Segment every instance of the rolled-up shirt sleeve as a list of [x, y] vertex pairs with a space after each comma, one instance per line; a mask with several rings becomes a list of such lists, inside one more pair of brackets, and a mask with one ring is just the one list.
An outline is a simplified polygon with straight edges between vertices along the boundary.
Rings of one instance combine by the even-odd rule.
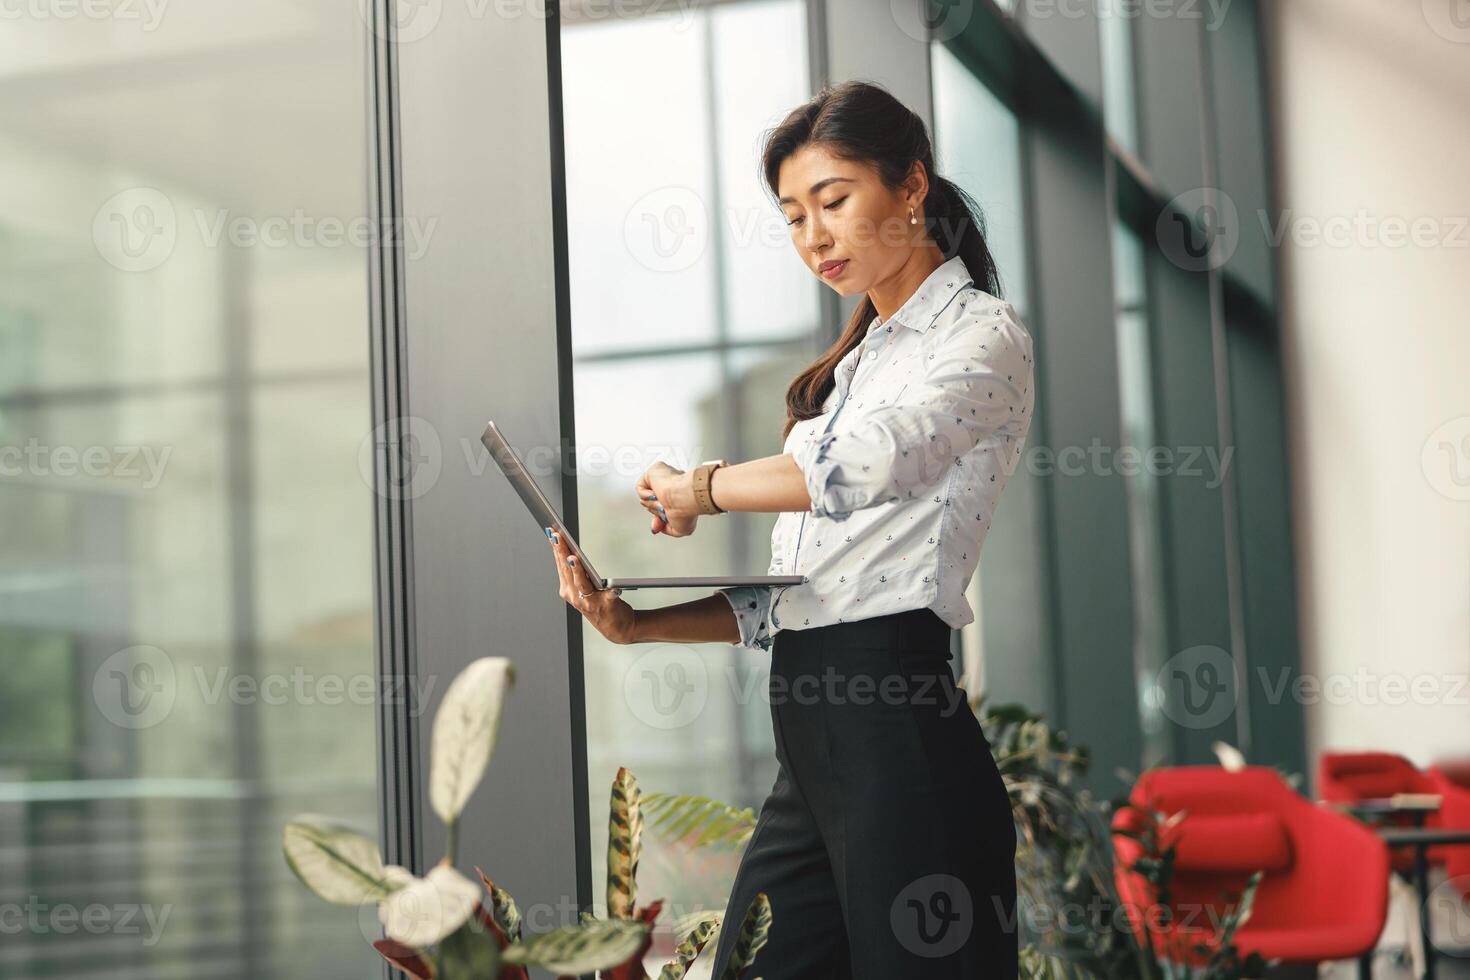
[[1002, 429], [1027, 411], [1026, 395], [1032, 380], [1032, 340], [1009, 303], [974, 304], [952, 323], [930, 327], [941, 331], [919, 369], [920, 377], [905, 384], [895, 402], [862, 413], [848, 425], [834, 427], [794, 447], [793, 456], [806, 481], [813, 515], [843, 521], [855, 510], [897, 500], [938, 484], [954, 464], [986, 437]]
[[719, 593], [724, 595], [730, 603], [738, 624], [740, 635], [739, 646], [769, 651], [774, 640], [769, 621], [770, 605], [774, 586], [741, 586], [719, 589]]

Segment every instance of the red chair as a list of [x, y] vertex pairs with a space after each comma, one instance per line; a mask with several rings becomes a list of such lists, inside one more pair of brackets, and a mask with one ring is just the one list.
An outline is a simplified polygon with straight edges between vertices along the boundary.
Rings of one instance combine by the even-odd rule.
[[[1427, 772], [1442, 800], [1439, 823], [1442, 827], [1453, 829], [1470, 829], [1470, 763], [1445, 761], [1432, 766]], [[1445, 869], [1449, 880], [1465, 899], [1470, 900], [1470, 846], [1443, 847]], [[1435, 848], [1429, 848], [1428, 853], [1433, 856]]]
[[1237, 900], [1252, 872], [1263, 870], [1250, 917], [1234, 936], [1242, 957], [1254, 952], [1292, 964], [1361, 958], [1373, 950], [1382, 931], [1387, 913], [1389, 860], [1387, 848], [1373, 832], [1354, 819], [1313, 804], [1293, 791], [1273, 769], [1257, 766], [1231, 772], [1214, 766], [1185, 766], [1144, 772], [1128, 798], [1134, 807], [1172, 814], [1184, 809], [1187, 815], [1160, 841], [1160, 849], [1175, 846], [1174, 872], [1170, 882], [1172, 922], [1160, 924], [1155, 888], [1131, 866], [1145, 853], [1140, 843], [1115, 831], [1126, 829], [1137, 831], [1148, 819], [1136, 809], [1120, 809], [1113, 820], [1117, 887], [1130, 912], [1130, 923], [1142, 944], [1151, 933], [1155, 948], [1180, 951], [1167, 958], [1199, 967], [1209, 958], [1193, 948], [1198, 943], [1214, 949], [1213, 935], [1224, 910], [1223, 895]]
[[[1319, 759], [1317, 790], [1317, 798], [1325, 802], [1349, 803], [1375, 799], [1385, 799], [1400, 793], [1439, 793], [1436, 782], [1401, 755], [1385, 752], [1368, 751], [1364, 752], [1324, 752]], [[1391, 862], [1393, 869], [1406, 875], [1412, 873], [1414, 857], [1411, 849], [1401, 848], [1391, 852]], [[1430, 846], [1425, 855], [1431, 864], [1444, 864], [1451, 849]], [[1414, 816], [1396, 813], [1383, 819], [1390, 824], [1411, 827], [1416, 825]], [[1433, 828], [1441, 825], [1441, 816], [1437, 811], [1424, 815], [1423, 826]]]

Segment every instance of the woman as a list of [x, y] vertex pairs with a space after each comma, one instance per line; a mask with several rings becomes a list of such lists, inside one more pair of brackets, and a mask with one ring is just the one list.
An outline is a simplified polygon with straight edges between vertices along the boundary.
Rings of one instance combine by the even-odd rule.
[[[636, 612], [613, 591], [594, 592], [584, 572], [550, 531], [563, 597], [608, 638], [619, 643], [724, 641], [770, 652], [772, 717], [779, 770], [736, 874], [725, 921], [737, 925], [757, 893], [765, 892], [773, 909], [770, 935], [748, 974], [769, 979], [1017, 976], [1014, 857], [1015, 833], [1005, 789], [977, 720], [950, 670], [950, 631], [975, 619], [965, 596], [992, 514], [1027, 437], [1034, 399], [1031, 336], [1003, 300], [978, 211], [953, 183], [935, 175], [932, 146], [922, 120], [878, 86], [853, 81], [824, 91], [786, 117], [765, 143], [762, 174], [788, 224], [797, 256], [839, 295], [865, 295], [839, 340], [788, 387], [783, 454], [684, 472], [659, 462], [636, 485], [654, 533], [690, 536], [702, 515], [732, 511], [777, 512], [769, 574], [805, 574], [799, 586], [727, 588], [700, 600]], [[721, 977], [739, 929], [733, 925], [719, 935], [712, 976]]]

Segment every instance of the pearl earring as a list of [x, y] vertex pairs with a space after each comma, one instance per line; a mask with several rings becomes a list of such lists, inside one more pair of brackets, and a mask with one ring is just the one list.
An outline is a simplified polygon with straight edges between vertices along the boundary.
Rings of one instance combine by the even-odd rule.
[[914, 208], [910, 207], [910, 224], [917, 224], [917, 221]]

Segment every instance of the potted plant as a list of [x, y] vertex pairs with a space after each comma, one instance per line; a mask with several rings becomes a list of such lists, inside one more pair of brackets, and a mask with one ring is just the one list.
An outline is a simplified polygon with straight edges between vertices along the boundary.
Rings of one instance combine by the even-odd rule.
[[[662, 900], [641, 907], [636, 904], [636, 872], [641, 849], [642, 813], [636, 779], [624, 768], [614, 777], [609, 825], [607, 919], [583, 911], [579, 923], [527, 936], [513, 898], [477, 867], [478, 884], [455, 867], [459, 820], [494, 751], [505, 694], [515, 681], [510, 661], [492, 656], [471, 662], [451, 683], [435, 717], [431, 745], [430, 804], [446, 826], [446, 854], [422, 878], [403, 867], [385, 864], [375, 842], [353, 827], [326, 817], [305, 814], [289, 822], [283, 830], [283, 851], [288, 865], [307, 888], [329, 903], [356, 907], [374, 902], [386, 937], [372, 944], [394, 966], [415, 977], [437, 980], [525, 980], [532, 964], [567, 977], [594, 971], [611, 980], [648, 980], [642, 962]], [[724, 980], [740, 980], [772, 924], [770, 901], [761, 893], [750, 906]], [[683, 936], [659, 980], [677, 980], [720, 929], [720, 913], [700, 915]]]

